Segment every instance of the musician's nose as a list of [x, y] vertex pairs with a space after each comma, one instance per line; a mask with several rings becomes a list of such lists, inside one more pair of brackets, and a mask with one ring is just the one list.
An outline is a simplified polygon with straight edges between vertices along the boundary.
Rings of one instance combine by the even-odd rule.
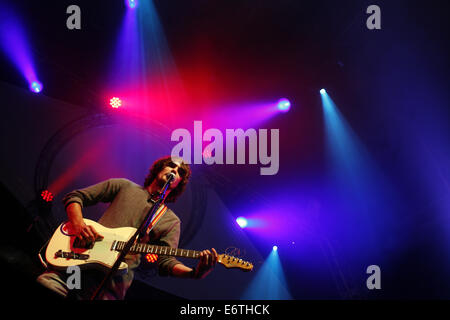
[[178, 167], [174, 168], [172, 168], [171, 172], [173, 173], [177, 176], [179, 176], [178, 169]]

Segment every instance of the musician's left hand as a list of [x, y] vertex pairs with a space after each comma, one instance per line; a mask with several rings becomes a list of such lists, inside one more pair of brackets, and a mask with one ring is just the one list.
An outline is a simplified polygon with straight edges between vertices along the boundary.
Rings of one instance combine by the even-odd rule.
[[195, 269], [193, 277], [196, 279], [202, 279], [212, 271], [212, 270], [215, 266], [218, 260], [218, 255], [215, 249], [213, 247], [210, 252], [210, 250], [203, 250], [200, 254], [200, 260], [198, 264]]

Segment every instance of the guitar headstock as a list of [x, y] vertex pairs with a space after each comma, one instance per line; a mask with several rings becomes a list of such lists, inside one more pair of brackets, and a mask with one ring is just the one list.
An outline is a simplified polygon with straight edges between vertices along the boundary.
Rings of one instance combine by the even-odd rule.
[[253, 268], [253, 264], [247, 261], [245, 261], [236, 257], [224, 254], [220, 254], [218, 258], [218, 262], [222, 264], [227, 268], [238, 268], [244, 271], [251, 271]]

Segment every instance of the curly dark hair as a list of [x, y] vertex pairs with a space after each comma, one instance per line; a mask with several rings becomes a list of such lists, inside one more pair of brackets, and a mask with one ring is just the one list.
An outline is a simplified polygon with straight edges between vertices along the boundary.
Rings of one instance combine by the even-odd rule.
[[184, 170], [179, 171], [180, 176], [182, 179], [179, 183], [176, 188], [175, 188], [170, 192], [164, 202], [175, 202], [176, 200], [184, 191], [191, 175], [191, 170], [189, 165], [184, 162], [182, 158], [174, 158], [174, 159], [170, 156], [165, 156], [155, 161], [150, 168], [148, 174], [145, 179], [144, 183], [144, 187], [148, 187], [153, 181], [161, 171], [164, 167], [169, 166], [173, 161], [173, 160], [177, 160], [181, 161], [180, 168]]

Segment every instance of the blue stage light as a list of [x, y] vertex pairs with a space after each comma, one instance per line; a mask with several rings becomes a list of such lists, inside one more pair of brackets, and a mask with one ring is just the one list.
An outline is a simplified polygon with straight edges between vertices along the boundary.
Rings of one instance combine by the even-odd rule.
[[291, 105], [290, 101], [287, 99], [283, 98], [278, 101], [277, 106], [280, 111], [286, 112], [290, 109]]
[[129, 8], [132, 9], [136, 8], [138, 4], [138, 0], [125, 0], [126, 3]]
[[321, 89], [320, 92], [320, 94], [323, 94], [321, 95], [326, 94], [326, 90], [325, 89]]
[[275, 247], [274, 245], [272, 249], [274, 250], [272, 251], [277, 251], [278, 249], [279, 248], [275, 245]]
[[283, 270], [277, 250], [272, 250], [265, 261], [258, 269], [251, 282], [241, 297], [244, 300], [288, 300], [292, 299]]
[[247, 219], [243, 217], [238, 217], [236, 220], [236, 221], [241, 228], [243, 228], [247, 227], [248, 223]]
[[38, 93], [42, 91], [42, 85], [41, 83], [37, 81], [33, 81], [30, 85], [30, 90], [35, 93]]

